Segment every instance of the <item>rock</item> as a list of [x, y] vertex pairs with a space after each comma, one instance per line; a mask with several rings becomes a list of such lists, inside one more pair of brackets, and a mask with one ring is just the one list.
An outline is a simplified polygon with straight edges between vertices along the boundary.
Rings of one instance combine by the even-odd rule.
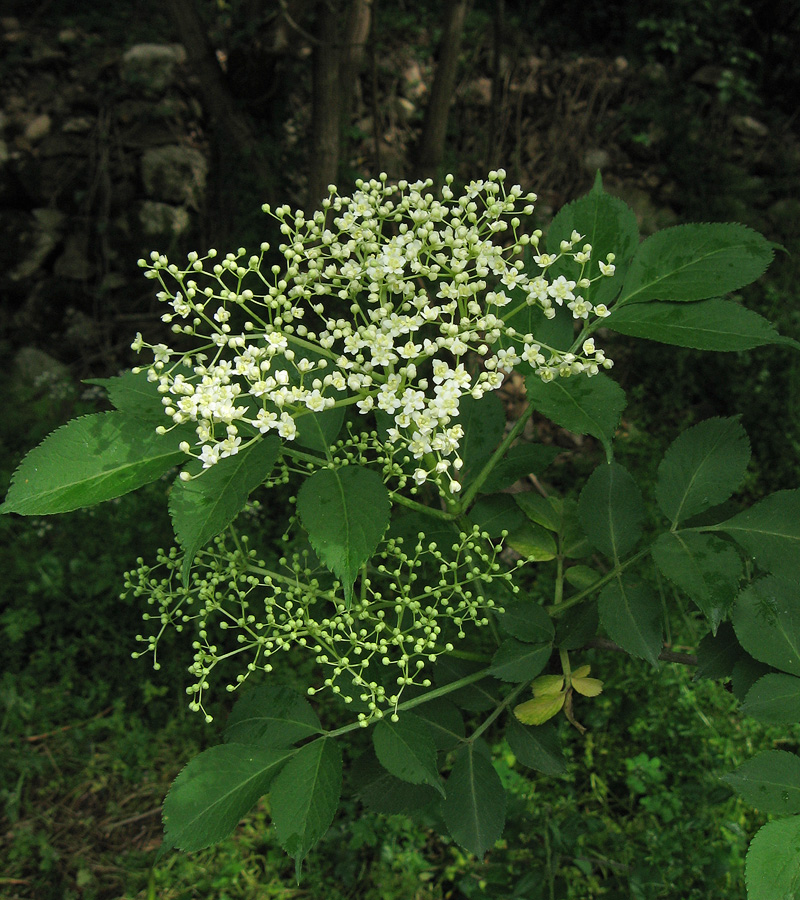
[[176, 237], [186, 232], [191, 225], [189, 212], [185, 208], [173, 206], [163, 203], [149, 200], [142, 203], [139, 212], [139, 220], [143, 233], [150, 237], [168, 236]]
[[71, 384], [70, 372], [68, 367], [45, 352], [35, 347], [26, 346], [19, 349], [14, 358], [13, 377], [13, 396], [26, 398], [44, 391], [51, 392], [59, 386]]
[[750, 116], [744, 115], [736, 115], [731, 118], [731, 123], [736, 131], [745, 136], [766, 137], [769, 135], [769, 128], [761, 122]]
[[33, 145], [39, 142], [51, 131], [52, 123], [50, 116], [46, 114], [40, 114], [32, 118], [26, 125], [24, 131], [24, 138]]
[[67, 237], [64, 251], [56, 261], [54, 267], [54, 272], [57, 277], [71, 280], [82, 281], [88, 280], [93, 273], [94, 267], [89, 258], [89, 248], [88, 235], [83, 232], [71, 232]]
[[32, 214], [33, 220], [30, 224], [30, 233], [28, 239], [23, 242], [23, 246], [28, 246], [28, 253], [9, 274], [12, 281], [21, 281], [29, 278], [39, 270], [46, 259], [53, 251], [60, 242], [66, 222], [66, 214], [54, 209], [33, 209]]
[[186, 55], [182, 45], [138, 44], [130, 48], [122, 57], [121, 72], [122, 80], [130, 86], [138, 88], [147, 94], [161, 94], [176, 81], [176, 68], [185, 61]]
[[148, 149], [143, 155], [141, 161], [142, 180], [148, 197], [159, 201], [184, 204], [198, 210], [205, 189], [208, 170], [208, 164], [202, 153], [195, 149], [184, 145], [170, 145]]

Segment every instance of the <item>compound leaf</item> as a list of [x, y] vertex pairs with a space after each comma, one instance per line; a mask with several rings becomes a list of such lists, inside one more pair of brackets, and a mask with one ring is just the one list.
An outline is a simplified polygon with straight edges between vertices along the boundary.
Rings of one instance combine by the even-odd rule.
[[604, 587], [599, 597], [598, 605], [600, 621], [611, 639], [632, 655], [643, 658], [656, 665], [662, 648], [661, 612], [659, 603], [653, 592], [642, 585], [630, 582], [625, 578], [618, 578]]
[[551, 655], [552, 647], [550, 643], [542, 644], [535, 644], [523, 643], [512, 638], [508, 638], [499, 646], [492, 659], [491, 673], [496, 677], [507, 682], [519, 682], [528, 681], [536, 677], [543, 669]]
[[800, 816], [793, 816], [788, 818], [770, 822], [763, 826], [751, 841], [746, 858], [745, 877], [747, 888], [748, 900], [787, 900], [800, 896], [800, 854], [796, 851], [800, 841]]
[[538, 726], [524, 726], [513, 714], [508, 717], [505, 737], [513, 754], [520, 763], [548, 775], [555, 776], [565, 774], [566, 766], [556, 728], [551, 723]]
[[729, 775], [724, 776], [722, 780], [728, 783], [747, 802], [763, 813], [781, 815], [800, 814], [800, 758], [789, 752], [778, 750], [767, 750], [746, 762]]
[[788, 673], [800, 676], [800, 586], [794, 582], [772, 574], [752, 582], [738, 595], [732, 614], [732, 623], [741, 646], [756, 660]]
[[645, 512], [641, 491], [631, 475], [624, 467], [613, 461], [595, 469], [581, 492], [578, 509], [582, 527], [589, 541], [605, 555], [617, 559], [635, 546], [641, 535], [641, 525]]
[[436, 747], [427, 723], [418, 716], [404, 712], [396, 723], [387, 718], [380, 720], [373, 731], [373, 744], [377, 758], [387, 771], [402, 780], [417, 784], [425, 783], [435, 788], [444, 796], [437, 766]]
[[305, 698], [287, 686], [277, 685], [261, 685], [245, 693], [236, 703], [230, 715], [224, 737], [227, 742], [268, 746], [286, 746], [303, 739], [322, 732], [322, 728], [314, 710]]
[[800, 678], [782, 673], [769, 673], [762, 676], [748, 691], [741, 711], [767, 724], [787, 724], [800, 722]]

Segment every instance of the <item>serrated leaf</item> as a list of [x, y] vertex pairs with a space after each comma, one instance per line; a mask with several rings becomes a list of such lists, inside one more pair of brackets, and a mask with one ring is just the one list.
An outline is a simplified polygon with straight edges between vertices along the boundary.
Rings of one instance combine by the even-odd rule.
[[494, 467], [481, 488], [481, 493], [491, 494], [508, 487], [517, 481], [531, 474], [539, 475], [551, 464], [559, 452], [559, 448], [540, 444], [530, 444], [526, 443], [513, 446], [508, 452]]
[[543, 695], [524, 702], [516, 706], [513, 711], [517, 719], [522, 723], [526, 725], [539, 726], [544, 724], [558, 714], [563, 707], [566, 700], [566, 691], [555, 695]]
[[800, 490], [786, 490], [773, 493], [747, 510], [722, 523], [706, 529], [723, 531], [729, 535], [752, 556], [761, 567], [790, 579], [800, 580]]
[[563, 674], [551, 674], [537, 677], [531, 684], [531, 689], [534, 697], [553, 697], [563, 692], [565, 688], [565, 679]]
[[492, 659], [491, 671], [494, 676], [506, 682], [518, 682], [529, 681], [541, 672], [550, 657], [552, 649], [551, 644], [535, 644], [523, 643], [512, 638], [508, 638], [499, 646]]
[[767, 750], [754, 757], [723, 778], [743, 799], [763, 813], [779, 815], [788, 815], [800, 813], [800, 758], [789, 752], [778, 750]]
[[[523, 523], [515, 527], [505, 539], [505, 543], [526, 559], [539, 562], [548, 561], [555, 558], [558, 551], [555, 539], [551, 532], [531, 521], [523, 521]], [[523, 515], [518, 508], [514, 507], [516, 511]]]
[[109, 399], [115, 409], [132, 417], [150, 421], [155, 425], [170, 425], [171, 423], [165, 412], [165, 408], [162, 402], [163, 395], [158, 391], [158, 382], [149, 382], [147, 369], [136, 373], [129, 371], [119, 376], [109, 378], [87, 379], [86, 383], [102, 386], [106, 391]]
[[538, 375], [530, 375], [525, 379], [528, 399], [536, 402], [538, 411], [559, 425], [577, 434], [589, 434], [599, 439], [605, 448], [607, 459], [613, 458], [611, 444], [626, 402], [626, 396], [622, 388], [607, 376], [602, 373], [592, 377], [573, 376], [566, 378], [557, 378], [546, 384]]
[[707, 634], [700, 642], [697, 652], [698, 664], [695, 678], [723, 679], [731, 676], [735, 665], [745, 652], [739, 643], [732, 625], [728, 622], [722, 622], [715, 635]]
[[403, 713], [396, 723], [387, 718], [380, 720], [373, 730], [373, 744], [377, 758], [387, 771], [402, 780], [416, 784], [427, 783], [444, 795], [437, 765], [436, 747], [426, 722], [412, 713]]
[[[481, 712], [495, 707], [499, 701], [498, 695], [499, 681], [488, 676], [476, 682], [457, 689], [448, 695], [449, 699], [462, 709], [472, 712]], [[434, 671], [434, 678], [437, 686], [441, 687], [474, 675], [485, 670], [485, 665], [477, 662], [442, 655], [437, 660]]]
[[468, 485], [482, 469], [502, 439], [505, 426], [505, 413], [502, 402], [495, 393], [487, 393], [478, 401], [468, 395], [462, 397], [459, 406], [459, 414], [451, 424], [460, 424], [465, 431], [460, 443], [460, 454], [465, 464], [459, 474], [459, 479], [463, 485]]
[[456, 746], [465, 737], [465, 727], [462, 715], [455, 704], [443, 697], [428, 701], [415, 709], [417, 716], [426, 722], [437, 749], [444, 751], [449, 750]]
[[470, 742], [457, 753], [453, 767], [446, 784], [446, 798], [442, 804], [441, 810], [444, 821], [453, 839], [463, 848], [479, 857], [483, 856], [501, 836], [504, 827], [506, 799], [503, 785], [482, 745], [479, 740]]
[[736, 290], [754, 281], [763, 274], [773, 258], [772, 245], [758, 233], [743, 225], [732, 223], [693, 224], [673, 226], [649, 237], [640, 245], [629, 267], [618, 304], [651, 300], [674, 301], [696, 301], [716, 297]]
[[640, 489], [633, 478], [624, 467], [614, 462], [597, 466], [587, 481], [580, 495], [578, 510], [583, 529], [590, 542], [605, 555], [618, 559], [634, 547], [641, 535], [641, 524], [645, 515], [645, 508]]
[[555, 644], [562, 649], [570, 650], [580, 648], [596, 635], [599, 625], [598, 602], [587, 600], [567, 610], [557, 621]]
[[750, 444], [738, 418], [710, 418], [686, 430], [668, 448], [658, 470], [656, 497], [661, 510], [674, 523], [678, 523], [727, 500], [742, 482], [750, 457]]
[[599, 579], [601, 575], [596, 569], [583, 565], [574, 565], [565, 570], [564, 575], [566, 582], [580, 591], [587, 589]]
[[315, 413], [308, 413], [296, 418], [297, 434], [294, 442], [302, 447], [324, 453], [335, 441], [342, 427], [345, 411], [344, 407], [334, 407]]
[[610, 582], [601, 592], [598, 603], [600, 621], [611, 639], [632, 655], [645, 659], [656, 666], [662, 647], [661, 609], [659, 601], [652, 591], [640, 584], [634, 583], [623, 577]]
[[743, 648], [756, 660], [794, 675], [800, 675], [800, 585], [775, 575], [770, 575], [752, 582], [737, 597], [731, 618], [738, 639]]
[[584, 241], [579, 242], [575, 249], [580, 249], [585, 242], [592, 245], [592, 256], [585, 273], [586, 278], [596, 279], [600, 274], [598, 262], [604, 261], [610, 252], [614, 253], [617, 270], [613, 277], [604, 277], [594, 283], [592, 292], [588, 297], [595, 303], [608, 303], [620, 290], [627, 266], [639, 244], [638, 228], [635, 214], [623, 201], [604, 192], [599, 179], [588, 194], [562, 207], [556, 215], [548, 230], [547, 245], [550, 253], [558, 253], [560, 242], [569, 239], [574, 230], [584, 236]]
[[358, 759], [356, 768], [359, 782], [358, 797], [371, 810], [386, 815], [392, 815], [411, 812], [424, 807], [439, 799], [440, 795], [428, 784], [414, 784], [397, 778], [380, 765], [371, 747]]
[[785, 819], [769, 822], [760, 829], [751, 842], [747, 853], [745, 872], [748, 900], [796, 900], [800, 895], [800, 854], [797, 849], [800, 844], [800, 816], [793, 816]]
[[120, 412], [111, 411], [78, 418], [57, 429], [27, 455], [14, 473], [11, 485], [0, 512], [27, 515], [49, 515], [91, 506], [123, 495], [157, 479], [173, 466], [185, 461], [187, 456], [177, 447], [186, 434], [178, 429], [166, 435], [157, 435], [151, 422], [134, 418]]
[[542, 606], [532, 599], [526, 600], [515, 599], [508, 601], [504, 600], [502, 604], [504, 612], [498, 616], [500, 625], [506, 633], [519, 640], [531, 643], [544, 643], [552, 641], [555, 631], [552, 619], [548, 615]]
[[734, 665], [731, 678], [731, 689], [734, 696], [741, 702], [745, 700], [747, 695], [757, 681], [770, 671], [769, 666], [755, 659], [743, 651], [741, 656]]
[[742, 561], [734, 546], [712, 535], [693, 532], [668, 532], [660, 535], [653, 545], [651, 552], [661, 572], [690, 598], [706, 616], [715, 632], [721, 621], [730, 608], [737, 593], [742, 570]]
[[621, 334], [699, 350], [718, 351], [738, 351], [769, 344], [785, 344], [800, 348], [800, 343], [781, 335], [768, 320], [736, 302], [718, 299], [709, 299], [688, 304], [656, 301], [615, 307], [610, 316], [603, 320], [603, 326]]
[[295, 753], [294, 748], [263, 748], [231, 743], [212, 747], [192, 759], [174, 781], [164, 802], [163, 815], [166, 838], [173, 846], [185, 851], [200, 850], [224, 839], [232, 833], [241, 819], [268, 790], [274, 778]]
[[491, 539], [500, 537], [503, 530], [512, 531], [526, 523], [526, 517], [516, 504], [512, 495], [504, 493], [498, 493], [481, 497], [474, 505], [470, 512], [470, 518], [474, 524], [478, 525], [481, 531], [487, 533]]
[[566, 766], [557, 732], [552, 724], [526, 727], [513, 715], [508, 718], [505, 736], [511, 750], [519, 762], [544, 774], [554, 776], [566, 773]]
[[800, 678], [782, 673], [768, 673], [760, 678], [748, 691], [742, 708], [743, 713], [767, 724], [792, 724], [800, 722]]
[[322, 732], [322, 727], [316, 714], [306, 699], [290, 688], [282, 685], [262, 685], [248, 691], [235, 704], [229, 718], [224, 737], [226, 742], [271, 746], [286, 746], [303, 739]]
[[529, 520], [553, 532], [559, 532], [561, 525], [561, 515], [550, 500], [532, 491], [525, 491], [513, 495], [513, 499]]
[[594, 697], [602, 693], [603, 683], [601, 680], [594, 678], [577, 676], [573, 675], [571, 679], [571, 685], [576, 692], [587, 697]]
[[346, 604], [350, 606], [354, 582], [360, 568], [374, 553], [389, 523], [390, 505], [388, 493], [379, 475], [375, 472], [360, 466], [347, 466], [336, 469], [322, 469], [307, 478], [298, 492], [297, 509], [312, 546], [322, 562], [342, 581]]
[[288, 854], [295, 858], [298, 877], [302, 860], [328, 830], [339, 803], [342, 780], [342, 754], [335, 740], [319, 739], [301, 747], [275, 778], [270, 793], [270, 810], [279, 843]]
[[185, 554], [182, 576], [187, 585], [191, 565], [197, 552], [232, 522], [244, 507], [251, 493], [265, 481], [274, 466], [280, 451], [280, 440], [277, 435], [269, 435], [231, 457], [224, 459], [196, 478], [187, 482], [177, 479], [170, 494], [169, 508], [176, 537]]

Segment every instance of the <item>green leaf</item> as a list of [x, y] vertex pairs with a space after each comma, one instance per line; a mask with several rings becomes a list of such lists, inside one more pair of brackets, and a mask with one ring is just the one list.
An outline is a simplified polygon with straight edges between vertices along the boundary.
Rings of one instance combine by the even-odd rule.
[[389, 494], [377, 472], [358, 466], [347, 466], [336, 469], [322, 469], [307, 478], [298, 492], [297, 507], [302, 523], [308, 532], [310, 542], [320, 559], [342, 582], [347, 606], [351, 603], [354, 583], [360, 568], [374, 553], [388, 525], [390, 512]]
[[767, 750], [746, 762], [729, 775], [724, 776], [722, 780], [728, 783], [747, 802], [764, 814], [789, 815], [800, 813], [800, 758], [789, 752], [778, 750]]
[[541, 605], [532, 599], [525, 600], [514, 599], [502, 601], [502, 605], [504, 612], [498, 615], [500, 625], [506, 633], [519, 640], [531, 643], [542, 643], [551, 642], [554, 636], [555, 629], [552, 620]]
[[187, 482], [177, 479], [170, 494], [169, 508], [176, 537], [185, 553], [182, 573], [184, 584], [188, 584], [191, 565], [198, 551], [232, 522], [244, 507], [252, 491], [264, 482], [274, 466], [280, 452], [280, 440], [277, 435], [269, 435], [231, 457], [224, 459], [196, 478]]
[[796, 900], [800, 894], [800, 854], [797, 849], [800, 844], [800, 816], [793, 816], [785, 819], [769, 822], [760, 829], [751, 842], [747, 853], [745, 872], [748, 900]]
[[[528, 560], [541, 562], [550, 560], [556, 557], [558, 550], [553, 533], [531, 521], [525, 521], [517, 527], [506, 537], [505, 542], [517, 552]], [[522, 514], [518, 508], [514, 506], [516, 512]]]
[[[458, 689], [448, 694], [448, 698], [460, 708], [472, 712], [481, 712], [493, 708], [499, 703], [498, 692], [499, 682], [489, 676], [477, 682]], [[435, 682], [440, 688], [485, 669], [485, 664], [443, 655], [437, 659], [434, 671]]]
[[800, 342], [781, 336], [768, 320], [734, 301], [710, 299], [689, 304], [653, 301], [614, 308], [610, 316], [603, 320], [603, 326], [621, 334], [699, 350], [718, 351], [738, 351], [769, 344], [785, 344], [800, 348]]
[[555, 644], [562, 649], [570, 650], [577, 649], [583, 646], [592, 638], [596, 636], [600, 622], [597, 602], [587, 600], [567, 610], [557, 621]]
[[632, 655], [645, 659], [655, 666], [662, 648], [661, 607], [653, 591], [640, 584], [633, 583], [624, 577], [618, 577], [602, 590], [598, 603], [600, 621], [611, 639]]
[[248, 691], [237, 701], [230, 715], [224, 737], [226, 742], [245, 744], [255, 744], [272, 747], [288, 745], [322, 732], [318, 717], [306, 699], [290, 688], [282, 685], [262, 685]]
[[532, 644], [519, 642], [512, 637], [504, 640], [493, 656], [491, 672], [496, 677], [507, 682], [521, 682], [528, 681], [534, 678], [543, 670], [549, 659], [552, 651], [551, 643], [541, 644]]
[[721, 530], [728, 534], [754, 558], [760, 567], [790, 579], [800, 580], [800, 489], [775, 492], [747, 510], [707, 530]]
[[794, 675], [800, 675], [800, 584], [771, 574], [752, 582], [737, 597], [732, 616], [732, 622], [741, 646], [756, 660]]
[[285, 851], [296, 860], [296, 868], [298, 879], [302, 860], [324, 835], [328, 829], [338, 806], [342, 782], [342, 761], [341, 752], [335, 740], [319, 739], [301, 747], [274, 780], [270, 795], [270, 809], [279, 842]]
[[566, 773], [566, 766], [556, 728], [551, 723], [538, 726], [524, 726], [513, 714], [508, 717], [505, 736], [511, 750], [519, 762], [546, 775], [557, 776]]
[[800, 678], [782, 673], [768, 673], [760, 678], [749, 690], [742, 708], [743, 713], [767, 724], [794, 724], [800, 721]]
[[698, 662], [696, 678], [724, 679], [732, 676], [734, 667], [745, 653], [737, 639], [732, 625], [728, 622], [722, 622], [715, 635], [707, 634], [700, 642], [697, 653]]
[[447, 751], [458, 745], [465, 735], [465, 727], [462, 715], [455, 704], [443, 697], [428, 701], [416, 708], [415, 714], [426, 722], [437, 749]]
[[742, 650], [742, 655], [734, 665], [730, 684], [732, 692], [736, 699], [743, 703], [747, 695], [757, 681], [770, 672], [770, 666], [758, 661]]
[[603, 277], [593, 285], [593, 291], [589, 296], [594, 303], [607, 303], [619, 292], [628, 264], [639, 244], [638, 228], [635, 214], [623, 201], [604, 192], [599, 178], [589, 193], [561, 208], [548, 229], [547, 246], [550, 253], [558, 253], [560, 241], [569, 240], [573, 230], [578, 232], [586, 238], [574, 248], [579, 250], [585, 242], [592, 245], [591, 259], [584, 276], [594, 280], [600, 275], [598, 261], [605, 261], [610, 251], [615, 254], [616, 271], [614, 277]]
[[232, 833], [241, 819], [268, 790], [273, 779], [296, 751], [292, 748], [264, 748], [230, 743], [209, 748], [192, 759], [174, 781], [164, 802], [163, 815], [166, 838], [173, 846], [185, 851], [200, 850], [224, 839]]
[[652, 547], [652, 555], [661, 572], [691, 599], [706, 616], [715, 632], [730, 608], [737, 594], [743, 566], [740, 555], [731, 544], [712, 535], [693, 532], [668, 532], [660, 535]]
[[109, 378], [87, 379], [85, 383], [99, 385], [105, 389], [109, 400], [115, 408], [133, 418], [145, 419], [156, 425], [170, 426], [171, 422], [166, 415], [162, 399], [164, 395], [158, 391], [158, 382], [149, 382], [147, 369], [136, 373], [129, 371], [119, 376]]
[[439, 799], [440, 795], [428, 784], [413, 784], [395, 777], [380, 765], [373, 751], [370, 747], [357, 761], [357, 768], [359, 784], [358, 797], [371, 810], [386, 815], [405, 814], [424, 807]]
[[550, 500], [532, 491], [525, 491], [513, 494], [513, 499], [529, 520], [553, 532], [559, 532], [562, 524], [560, 512]]
[[526, 523], [526, 517], [517, 506], [512, 495], [504, 493], [498, 493], [482, 497], [475, 503], [470, 512], [470, 518], [474, 524], [478, 525], [482, 532], [487, 532], [490, 538], [499, 538], [503, 530], [512, 531]]
[[335, 441], [340, 431], [344, 418], [345, 411], [344, 407], [335, 407], [316, 413], [308, 413], [296, 418], [297, 434], [294, 442], [302, 447], [324, 453]]
[[452, 770], [446, 784], [446, 796], [441, 809], [445, 823], [453, 839], [463, 848], [479, 857], [483, 856], [501, 836], [505, 822], [506, 797], [502, 783], [490, 760], [487, 749], [481, 740], [471, 742], [458, 751]]
[[641, 524], [646, 512], [640, 489], [628, 471], [622, 465], [613, 462], [596, 467], [580, 494], [578, 509], [583, 530], [590, 542], [605, 555], [618, 559], [634, 547], [641, 535]]
[[602, 373], [592, 377], [573, 376], [566, 378], [557, 378], [546, 384], [538, 375], [530, 375], [525, 379], [528, 399], [536, 402], [538, 411], [559, 425], [577, 434], [589, 434], [600, 440], [604, 447], [608, 460], [612, 458], [611, 444], [626, 402], [625, 392], [611, 379]]
[[459, 452], [464, 464], [459, 474], [459, 479], [463, 485], [467, 485], [478, 474], [489, 459], [502, 438], [505, 427], [505, 413], [502, 401], [494, 392], [485, 395], [478, 401], [468, 395], [461, 398], [459, 406], [459, 414], [451, 424], [460, 424], [464, 430]]
[[719, 296], [736, 290], [754, 281], [763, 274], [773, 258], [772, 245], [758, 233], [743, 225], [732, 223], [678, 225], [659, 232], [646, 239], [639, 247], [628, 270], [618, 304], [650, 300], [675, 301], [696, 301]]
[[545, 445], [524, 443], [513, 446], [508, 452], [494, 467], [481, 488], [481, 492], [487, 494], [493, 493], [504, 489], [530, 474], [539, 475], [551, 464], [559, 452], [559, 448]]
[[561, 553], [568, 559], [582, 558], [591, 555], [592, 548], [583, 530], [580, 520], [577, 501], [570, 499], [560, 499], [550, 496], [550, 501], [560, 513], [561, 519], [561, 525], [559, 529]]
[[120, 412], [105, 412], [75, 419], [55, 431], [25, 457], [15, 473], [5, 501], [0, 511], [25, 515], [46, 515], [71, 511], [121, 496], [157, 479], [172, 467], [186, 460], [186, 455], [177, 447], [185, 435], [177, 429], [166, 435], [157, 435], [151, 422], [132, 418]]
[[659, 467], [656, 488], [656, 497], [662, 511], [674, 523], [678, 523], [727, 500], [742, 482], [750, 457], [750, 448], [748, 438], [737, 417], [708, 419], [686, 430], [670, 445]]
[[587, 589], [601, 577], [601, 573], [595, 569], [584, 565], [573, 565], [565, 570], [564, 577], [568, 584], [580, 591]]
[[400, 779], [416, 784], [429, 784], [444, 796], [437, 765], [436, 747], [426, 722], [412, 713], [403, 713], [396, 723], [385, 717], [377, 723], [373, 732], [373, 744], [377, 758], [387, 771]]

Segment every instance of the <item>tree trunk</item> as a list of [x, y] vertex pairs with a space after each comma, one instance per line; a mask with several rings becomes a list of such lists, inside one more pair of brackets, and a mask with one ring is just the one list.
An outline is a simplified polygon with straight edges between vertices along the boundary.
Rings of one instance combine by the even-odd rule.
[[312, 212], [319, 207], [320, 201], [328, 196], [328, 185], [336, 182], [338, 174], [340, 141], [341, 101], [339, 74], [339, 50], [337, 36], [337, 12], [328, 0], [319, 0], [317, 8], [316, 42], [313, 52], [312, 78], [313, 82], [312, 93], [311, 147], [306, 207], [308, 212]]
[[462, 35], [468, 7], [468, 0], [448, 0], [444, 15], [444, 27], [439, 50], [437, 67], [425, 116], [422, 133], [417, 152], [417, 163], [421, 176], [433, 178], [437, 183], [443, 174], [440, 170], [443, 160], [450, 106], [455, 87]]
[[342, 145], [343, 154], [347, 144], [347, 133], [351, 123], [356, 83], [364, 61], [366, 45], [371, 25], [373, 5], [373, 0], [351, 0], [342, 43], [342, 51], [339, 72], [340, 89], [341, 95], [340, 104]]

